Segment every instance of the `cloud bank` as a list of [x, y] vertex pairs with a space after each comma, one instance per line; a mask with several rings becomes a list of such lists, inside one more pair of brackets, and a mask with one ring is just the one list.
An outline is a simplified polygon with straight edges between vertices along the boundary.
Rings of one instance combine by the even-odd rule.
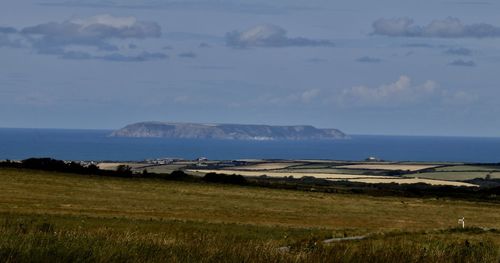
[[108, 15], [99, 15], [88, 18], [67, 20], [63, 22], [51, 22], [23, 28], [20, 32], [29, 37], [33, 42], [35, 47], [41, 51], [48, 51], [70, 45], [78, 45], [95, 47], [102, 50], [116, 50], [117, 48], [107, 42], [107, 40], [116, 39], [126, 39], [133, 38], [137, 39], [156, 38], [161, 35], [161, 27], [157, 24], [153, 22], [142, 22], [133, 17], [116, 17]]
[[[150, 38], [157, 38], [161, 36], [161, 27], [155, 22], [138, 21], [135, 17], [117, 17], [105, 14], [84, 18], [73, 19], [60, 22], [49, 22], [23, 28], [19, 30], [9, 27], [0, 27], [0, 46], [19, 46], [19, 42], [13, 42], [8, 36], [9, 34], [17, 36], [21, 38], [33, 49], [40, 54], [53, 55], [65, 59], [93, 59], [113, 61], [143, 61], [159, 59], [163, 59], [167, 57], [165, 54], [154, 52], [144, 51], [133, 54], [123, 52], [113, 43], [133, 39], [138, 40]], [[135, 43], [131, 49], [131, 44], [128, 44], [128, 50], [137, 49]], [[89, 51], [90, 47], [94, 52]]]
[[459, 60], [455, 60], [449, 63], [449, 65], [453, 66], [470, 67], [475, 67], [476, 65], [477, 64], [473, 61], [471, 60], [467, 60], [457, 59]]
[[51, 22], [25, 28], [20, 31], [25, 34], [39, 35], [47, 39], [60, 41], [63, 43], [91, 43], [98, 40], [114, 38], [124, 39], [129, 38], [136, 38], [140, 39], [152, 37], [159, 37], [161, 34], [161, 28], [157, 23], [151, 22], [137, 21], [136, 17], [116, 17], [106, 14], [104, 15], [99, 15], [82, 19], [74, 19], [65, 21], [60, 23], [56, 22]]
[[294, 105], [301, 104], [305, 105], [309, 104], [313, 104], [313, 102], [318, 102], [317, 100], [321, 98], [322, 93], [320, 89], [316, 89], [308, 89], [298, 92], [292, 93], [287, 95], [273, 96], [261, 99], [260, 102], [267, 105], [271, 104], [276, 105], [289, 105], [293, 104]]
[[241, 32], [237, 31], [228, 32], [226, 35], [226, 46], [241, 48], [252, 47], [290, 47], [294, 46], [298, 47], [311, 46], [335, 46], [330, 40], [318, 40], [299, 37], [292, 38], [287, 36], [287, 31], [279, 26], [268, 24], [261, 24], [263, 25], [258, 25]]
[[372, 57], [366, 56], [362, 56], [364, 57], [361, 57], [355, 60], [358, 62], [365, 63], [379, 63], [383, 61], [379, 58]]
[[12, 35], [16, 35], [17, 31], [15, 28], [9, 27], [1, 27], [0, 25], [0, 47], [6, 47], [17, 48], [22, 46], [21, 41], [20, 39], [14, 39], [13, 40]]
[[451, 55], [466, 56], [470, 56], [474, 53], [473, 52], [471, 49], [465, 48], [450, 48], [445, 51], [445, 54]]
[[22, 46], [21, 41], [17, 39], [15, 40], [10, 37], [9, 34], [1, 33], [0, 31], [0, 47], [5, 47], [18, 48]]
[[372, 25], [374, 35], [381, 35], [393, 37], [422, 37], [445, 38], [493, 38], [500, 37], [500, 27], [485, 23], [465, 24], [458, 18], [451, 17], [441, 20], [434, 20], [427, 25], [421, 26], [415, 25], [413, 20], [410, 18], [404, 17], [402, 18], [389, 18], [391, 19], [382, 18], [375, 21]]
[[15, 28], [9, 27], [4, 27], [0, 26], [0, 33], [7, 34], [17, 33], [17, 30]]
[[413, 84], [410, 77], [403, 75], [394, 82], [389, 84], [385, 84], [375, 88], [371, 88], [366, 86], [356, 86], [343, 90], [339, 96], [339, 105], [350, 107], [374, 107], [389, 108], [405, 106], [410, 106], [430, 104], [452, 104], [452, 102], [459, 102], [454, 99], [459, 97], [461, 101], [466, 101], [462, 98], [468, 94], [462, 91], [456, 92], [451, 92], [441, 88], [437, 82], [429, 80], [419, 85]]
[[178, 54], [178, 57], [183, 58], [196, 58], [197, 56], [197, 54], [193, 52], [185, 52]]

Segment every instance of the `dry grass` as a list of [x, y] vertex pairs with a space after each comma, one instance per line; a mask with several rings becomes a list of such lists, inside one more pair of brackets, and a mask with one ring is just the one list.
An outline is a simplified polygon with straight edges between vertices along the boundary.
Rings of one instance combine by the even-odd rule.
[[[455, 226], [457, 218], [465, 216], [471, 224], [476, 226], [500, 228], [500, 206], [496, 204], [454, 201], [385, 197], [377, 197], [300, 192], [283, 190], [221, 185], [183, 183], [152, 180], [108, 178], [10, 170], [0, 170], [0, 212], [63, 214], [71, 214], [106, 217], [153, 218], [162, 218], [262, 225], [281, 225], [303, 227], [356, 228], [370, 230], [395, 229], [423, 229]], [[365, 220], [368, 215], [370, 220]]]
[[[126, 219], [102, 219], [44, 216], [46, 217], [27, 216], [0, 215], [0, 261], [7, 262], [244, 262], [408, 262], [498, 262], [500, 255], [498, 248], [498, 232], [469, 228], [464, 230], [452, 229], [412, 233], [399, 231], [372, 235], [368, 239], [354, 242], [338, 242], [324, 245], [320, 240], [343, 233], [329, 233], [325, 230], [273, 228], [189, 222], [163, 221], [145, 221]], [[279, 248], [286, 247], [286, 252]]]
[[[479, 227], [500, 229], [500, 206], [496, 203], [475, 202], [459, 200], [358, 196], [210, 184], [202, 184], [143, 179], [126, 179], [7, 169], [0, 169], [0, 261], [5, 262], [218, 262], [457, 262], [498, 262], [500, 258], [500, 236], [497, 231], [483, 231]], [[366, 240], [325, 245], [320, 241], [327, 238], [370, 234]], [[477, 228], [457, 230], [457, 219], [464, 215], [468, 226]], [[290, 252], [280, 252], [277, 247], [290, 246]]]

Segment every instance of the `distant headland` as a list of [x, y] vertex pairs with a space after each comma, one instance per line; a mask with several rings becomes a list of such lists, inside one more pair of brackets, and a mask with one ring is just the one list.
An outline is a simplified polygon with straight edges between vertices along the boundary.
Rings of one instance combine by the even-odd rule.
[[346, 134], [337, 129], [321, 129], [308, 125], [281, 126], [261, 125], [233, 124], [211, 124], [189, 123], [155, 122], [140, 122], [125, 126], [124, 128], [112, 132], [109, 136], [116, 137], [138, 137], [145, 138], [149, 137], [160, 138], [206, 139], [241, 140], [332, 140], [349, 138]]

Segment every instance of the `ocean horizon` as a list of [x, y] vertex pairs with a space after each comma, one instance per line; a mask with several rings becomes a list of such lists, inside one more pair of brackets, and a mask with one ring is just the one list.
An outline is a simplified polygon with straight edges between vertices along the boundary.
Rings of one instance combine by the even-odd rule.
[[489, 163], [500, 163], [500, 138], [490, 137], [462, 137], [387, 135], [350, 135], [350, 139], [333, 140], [271, 141], [210, 140], [206, 139], [127, 138], [119, 137], [108, 137], [112, 130], [50, 129], [10, 128], [0, 128], [0, 159], [20, 160], [32, 157], [47, 157], [65, 160], [126, 161], [139, 161], [147, 159], [170, 158], [195, 159], [199, 157], [204, 157], [214, 160], [255, 159], [320, 159], [354, 161], [360, 161], [372, 156], [381, 159], [389, 161], [445, 162]]

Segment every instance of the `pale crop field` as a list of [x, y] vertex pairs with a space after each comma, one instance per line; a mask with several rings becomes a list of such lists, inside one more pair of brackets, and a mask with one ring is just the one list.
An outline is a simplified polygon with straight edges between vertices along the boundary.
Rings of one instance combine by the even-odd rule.
[[388, 179], [395, 178], [390, 176], [376, 176], [353, 174], [343, 174], [321, 173], [313, 173], [291, 172], [286, 172], [272, 171], [274, 172], [266, 171], [252, 171], [230, 170], [187, 170], [187, 172], [198, 173], [204, 173], [202, 174], [211, 173], [225, 174], [229, 175], [236, 174], [244, 176], [256, 177], [264, 175], [271, 177], [282, 178], [291, 176], [295, 178], [300, 178], [308, 176], [317, 178], [322, 179], [354, 179], [367, 178]]
[[275, 163], [269, 162], [271, 163], [264, 163], [248, 165], [235, 167], [230, 169], [239, 170], [271, 170], [284, 169], [292, 166], [299, 165], [303, 165], [303, 163], [282, 162], [277, 162]]
[[290, 169], [324, 169], [332, 167], [330, 166], [332, 165], [324, 164], [303, 164], [305, 165], [300, 165], [294, 166]]
[[100, 163], [97, 165], [100, 169], [107, 170], [115, 170], [121, 165], [125, 165], [130, 167], [133, 169], [139, 169], [148, 166], [147, 164], [141, 163], [123, 162], [102, 162], [104, 163]]
[[363, 169], [384, 170], [394, 170], [415, 171], [438, 167], [437, 165], [419, 164], [352, 164], [354, 165], [349, 165], [337, 166], [337, 168], [354, 169]]
[[493, 179], [500, 179], [500, 172], [490, 172], [486, 171], [482, 172], [474, 171], [476, 172], [469, 172], [463, 171], [459, 172], [455, 172], [449, 171], [451, 172], [430, 172], [414, 174], [408, 174], [403, 177], [416, 177], [432, 179], [445, 180], [455, 180], [460, 181], [469, 180], [477, 178], [484, 178], [489, 175]]
[[100, 169], [107, 170], [116, 170], [116, 168], [120, 165], [125, 165], [125, 163], [100, 163], [97, 165]]
[[198, 174], [215, 173], [231, 175], [234, 174], [251, 177], [256, 177], [264, 175], [269, 177], [282, 178], [288, 177], [299, 178], [306, 176], [322, 179], [326, 179], [334, 181], [341, 181], [345, 180], [353, 182], [369, 183], [373, 184], [386, 183], [409, 184], [423, 183], [431, 185], [456, 186], [477, 187], [477, 185], [463, 182], [440, 180], [421, 178], [403, 178], [391, 176], [377, 176], [353, 174], [339, 174], [317, 173], [307, 173], [285, 172], [255, 171], [227, 170], [187, 170], [187, 172]]
[[304, 169], [306, 168], [296, 169], [295, 167], [291, 167], [289, 168], [280, 170], [279, 172], [296, 173], [309, 173], [336, 174], [357, 174], [362, 175], [366, 173], [367, 172], [366, 170], [346, 169], [326, 168], [318, 168]]
[[496, 166], [484, 166], [464, 165], [457, 165], [455, 166], [450, 166], [440, 167], [435, 169], [436, 171], [457, 172], [480, 171], [496, 171], [500, 172], [500, 167]]
[[180, 164], [170, 164], [166, 165], [158, 165], [144, 168], [150, 173], [170, 173], [174, 171], [179, 170], [185, 167], [186, 167], [186, 165]]
[[393, 178], [388, 179], [368, 178], [359, 178], [349, 179], [348, 181], [374, 184], [383, 183], [387, 183], [408, 184], [412, 184], [423, 183], [431, 185], [455, 186], [478, 187], [478, 185], [462, 182], [450, 181], [442, 180], [438, 180], [419, 178]]

